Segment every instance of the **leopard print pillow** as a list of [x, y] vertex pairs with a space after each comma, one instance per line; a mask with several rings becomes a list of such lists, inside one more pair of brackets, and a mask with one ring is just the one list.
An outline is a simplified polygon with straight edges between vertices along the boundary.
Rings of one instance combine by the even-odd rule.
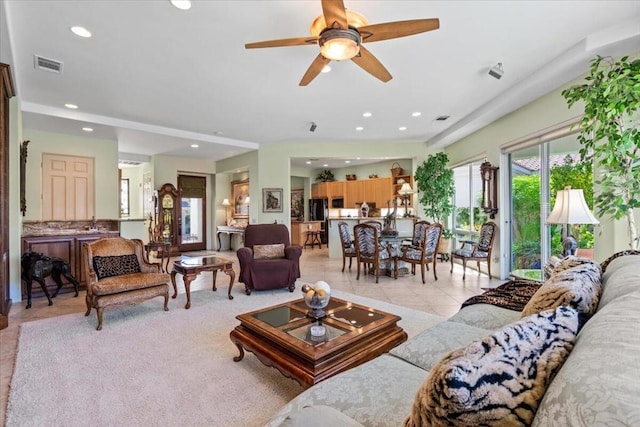
[[517, 321], [483, 339], [474, 341], [465, 347], [457, 350], [442, 359], [430, 372], [415, 398], [411, 414], [405, 419], [403, 427], [429, 426], [519, 426], [530, 425], [547, 387], [572, 349], [580, 326], [579, 313], [570, 307], [559, 307]]
[[93, 261], [94, 269], [99, 280], [104, 278], [116, 276], [133, 273], [137, 273], [141, 271], [137, 256], [133, 253], [128, 255], [112, 256], [94, 256]]

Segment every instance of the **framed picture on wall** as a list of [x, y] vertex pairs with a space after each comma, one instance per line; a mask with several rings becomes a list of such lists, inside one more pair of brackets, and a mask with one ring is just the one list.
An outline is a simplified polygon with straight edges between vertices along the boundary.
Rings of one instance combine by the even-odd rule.
[[233, 218], [249, 218], [249, 180], [244, 180], [242, 181], [234, 181], [230, 184], [232, 184], [233, 210]]
[[295, 189], [291, 191], [291, 218], [299, 218], [304, 217], [304, 189]]
[[283, 188], [262, 188], [263, 196], [263, 212], [283, 212]]

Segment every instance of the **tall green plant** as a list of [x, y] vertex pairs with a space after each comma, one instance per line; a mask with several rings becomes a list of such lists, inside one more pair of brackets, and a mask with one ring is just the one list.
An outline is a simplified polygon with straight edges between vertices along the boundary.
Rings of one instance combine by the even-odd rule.
[[596, 167], [598, 174], [595, 181], [599, 186], [599, 191], [595, 198], [595, 206], [599, 216], [610, 215], [617, 219], [626, 217], [631, 249], [640, 249], [640, 242], [635, 222], [633, 210], [640, 207], [640, 122], [638, 112], [640, 108], [640, 60], [629, 61], [627, 55], [616, 62], [611, 58], [598, 56], [591, 61], [590, 73], [585, 79], [587, 83], [574, 86], [562, 91], [562, 96], [567, 100], [569, 107], [579, 102], [584, 103], [584, 116], [579, 123], [580, 129], [578, 140], [581, 144], [580, 154], [582, 161], [592, 161]]
[[428, 156], [423, 163], [419, 165], [414, 176], [420, 196], [419, 201], [423, 208], [425, 215], [433, 220], [442, 224], [451, 214], [454, 208], [453, 201], [453, 197], [455, 193], [455, 183], [453, 170], [447, 167], [449, 160], [448, 156], [445, 152], [441, 152]]

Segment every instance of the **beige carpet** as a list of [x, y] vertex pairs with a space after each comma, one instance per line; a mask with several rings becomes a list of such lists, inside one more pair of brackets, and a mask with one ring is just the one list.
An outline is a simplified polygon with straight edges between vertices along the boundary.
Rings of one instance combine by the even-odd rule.
[[[231, 301], [226, 298], [226, 292], [202, 290], [192, 293], [192, 308], [184, 310], [184, 295], [179, 295], [177, 300], [171, 300], [169, 312], [163, 312], [161, 297], [136, 306], [118, 307], [105, 311], [103, 331], [96, 331], [95, 309], [89, 317], [77, 314], [26, 323], [21, 326], [14, 374], [11, 383], [6, 420], [6, 426], [146, 426], [153, 425], [176, 426], [260, 426], [286, 402], [303, 390], [296, 382], [284, 377], [276, 370], [263, 365], [249, 352], [238, 364], [231, 359], [239, 353], [227, 335], [238, 324], [235, 315], [300, 297], [300, 292], [277, 291], [255, 292], [250, 296], [238, 295]], [[433, 315], [350, 294], [335, 292], [335, 296], [398, 314], [404, 319], [399, 323], [411, 336], [421, 331]]]

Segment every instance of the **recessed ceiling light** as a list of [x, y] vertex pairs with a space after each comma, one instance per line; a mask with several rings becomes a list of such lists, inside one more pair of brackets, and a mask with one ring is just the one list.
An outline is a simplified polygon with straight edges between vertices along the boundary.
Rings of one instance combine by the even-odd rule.
[[408, 129], [406, 128], [408, 127], [402, 126], [398, 128], [400, 131], [404, 131]]
[[64, 104], [66, 108], [73, 109], [78, 109], [78, 106], [74, 104], [69, 103], [65, 103], [67, 104]]
[[323, 73], [327, 73], [331, 71], [331, 67], [329, 65], [325, 65], [321, 71]]
[[351, 161], [349, 160], [345, 160], [345, 163], [349, 164]]
[[363, 117], [371, 117], [372, 115], [372, 113], [370, 112], [365, 112], [364, 114], [363, 112]]
[[355, 128], [356, 130], [357, 131], [361, 131], [365, 129], [361, 126], [359, 126]]
[[327, 167], [330, 165], [327, 164], [323, 164], [323, 167]]
[[187, 10], [191, 8], [191, 1], [189, 0], [170, 0], [171, 4], [175, 7], [181, 10]]
[[85, 28], [81, 26], [72, 26], [71, 28], [70, 26], [70, 31], [74, 33], [76, 35], [83, 38], [89, 38], [93, 35], [90, 31]]
[[191, 144], [191, 147], [193, 148], [197, 148], [200, 146], [197, 144]]
[[421, 116], [421, 112], [413, 112], [412, 115], [412, 117], [417, 117]]
[[86, 132], [93, 132], [94, 130], [93, 128], [87, 127], [83, 127], [82, 130]]
[[310, 161], [306, 161], [305, 163], [309, 165], [313, 162]]

